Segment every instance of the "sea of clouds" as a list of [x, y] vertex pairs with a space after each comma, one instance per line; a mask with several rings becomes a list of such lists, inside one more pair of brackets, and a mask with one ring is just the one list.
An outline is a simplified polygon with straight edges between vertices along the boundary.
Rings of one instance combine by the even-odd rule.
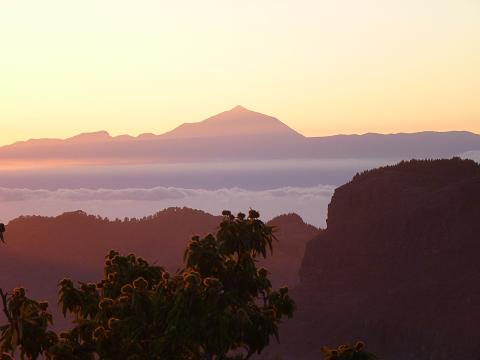
[[215, 190], [179, 188], [175, 187], [133, 188], [115, 189], [59, 189], [55, 190], [0, 187], [0, 221], [6, 222], [21, 215], [36, 215], [55, 216], [68, 211], [82, 210], [88, 213], [110, 218], [139, 217], [147, 216], [165, 208], [174, 206], [200, 209], [213, 214], [220, 214], [222, 210], [227, 209], [234, 211], [246, 211], [250, 208], [258, 209], [264, 219], [270, 219], [280, 214], [294, 212], [300, 215], [306, 222], [324, 228], [327, 212], [327, 207], [333, 193], [335, 186], [331, 185], [318, 185], [310, 187], [283, 187], [265, 190], [248, 190], [240, 188], [223, 188]]
[[[92, 166], [28, 171], [3, 171], [0, 180], [0, 222], [5, 222], [22, 215], [34, 215], [55, 216], [68, 211], [82, 210], [88, 213], [110, 218], [139, 217], [147, 216], [168, 207], [189, 207], [203, 210], [212, 214], [219, 214], [225, 209], [244, 212], [251, 208], [257, 209], [265, 220], [281, 214], [294, 212], [298, 214], [308, 223], [322, 227], [326, 226], [327, 208], [335, 188], [348, 181], [356, 172], [397, 162], [396, 160], [374, 159], [344, 159], [308, 160], [255, 161], [230, 163], [218, 162], [203, 164], [157, 164], [96, 167]], [[469, 151], [459, 156], [480, 161], [480, 151]], [[319, 183], [332, 185], [315, 185]]]
[[356, 172], [390, 163], [384, 159], [303, 159], [281, 160], [237, 161], [233, 162], [215, 161], [205, 163], [143, 164], [71, 166], [2, 171], [0, 179], [0, 222], [5, 222], [22, 215], [34, 215], [55, 216], [68, 211], [82, 210], [88, 213], [112, 219], [117, 218], [147, 216], [168, 207], [189, 207], [206, 211], [212, 214], [220, 214], [223, 209], [246, 212], [250, 207], [260, 211], [262, 218], [267, 220], [281, 214], [295, 212], [307, 222], [316, 226], [325, 227], [327, 210], [334, 188], [348, 181]]

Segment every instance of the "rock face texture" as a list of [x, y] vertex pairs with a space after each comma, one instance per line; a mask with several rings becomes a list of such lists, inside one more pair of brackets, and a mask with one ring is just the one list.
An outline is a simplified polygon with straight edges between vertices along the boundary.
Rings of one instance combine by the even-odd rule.
[[293, 320], [285, 323], [281, 333], [281, 345], [274, 350], [285, 359], [321, 359], [320, 346], [362, 340], [366, 342], [368, 349], [385, 359], [395, 360], [452, 359], [480, 359], [480, 251], [480, 166], [472, 161], [456, 159], [447, 160], [403, 162], [397, 165], [374, 170], [355, 176], [352, 181], [337, 189], [329, 206], [327, 229], [307, 244], [306, 252], [300, 271], [300, 283], [293, 295], [297, 302], [298, 310]]

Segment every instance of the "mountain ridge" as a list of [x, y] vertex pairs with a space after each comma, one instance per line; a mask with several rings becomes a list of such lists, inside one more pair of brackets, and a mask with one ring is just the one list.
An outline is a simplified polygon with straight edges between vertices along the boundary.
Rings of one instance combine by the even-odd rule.
[[320, 137], [305, 137], [276, 118], [238, 106], [199, 122], [186, 123], [168, 132], [158, 135], [147, 133], [141, 134], [136, 137], [125, 135], [113, 136], [104, 130], [90, 133], [82, 133], [66, 139], [34, 139], [11, 144], [0, 147], [0, 159], [9, 160], [32, 160], [38, 161], [58, 159], [100, 163], [135, 162], [153, 163], [158, 162], [212, 161], [222, 160], [235, 161], [239, 160], [304, 159], [337, 159], [380, 158], [399, 160], [409, 158], [443, 158], [480, 150], [480, 135], [465, 131], [438, 132], [432, 131], [390, 134], [367, 133], [360, 135], [332, 135]]
[[[173, 129], [160, 134], [148, 133], [142, 133], [136, 136], [128, 134], [112, 135], [106, 130], [100, 130], [88, 132], [84, 132], [65, 138], [35, 138], [24, 140], [20, 140], [9, 144], [1, 145], [0, 148], [7, 147], [18, 144], [27, 143], [55, 141], [115, 141], [148, 140], [162, 138], [190, 138], [183, 134], [177, 135], [177, 131], [184, 132], [185, 128], [198, 128], [209, 124], [222, 122], [227, 125], [234, 125], [233, 123], [240, 120], [244, 126], [247, 121], [249, 126], [255, 125], [255, 121], [260, 123], [267, 122], [269, 126], [259, 127], [262, 132], [257, 132], [258, 136], [266, 133], [266, 130], [273, 130], [288, 136], [297, 136], [304, 137], [304, 136], [274, 117], [258, 112], [247, 109], [240, 105], [238, 105], [233, 108], [222, 112], [200, 121], [183, 123]], [[255, 131], [241, 133], [242, 128], [238, 127], [232, 130], [236, 132], [229, 136], [235, 136], [249, 134], [255, 134]], [[201, 137], [219, 137], [217, 136], [206, 136], [204, 129]], [[200, 136], [192, 133], [191, 138], [196, 138]], [[220, 136], [228, 135], [224, 133]]]
[[[364, 133], [342, 134], [344, 133], [319, 136], [306, 136], [298, 132], [276, 118], [259, 112], [250, 110], [241, 105], [238, 105], [233, 108], [219, 113], [201, 121], [182, 123], [173, 129], [160, 134], [156, 134], [149, 132], [140, 134], [136, 136], [128, 134], [112, 135], [105, 129], [95, 131], [79, 133], [66, 138], [34, 138], [23, 140], [19, 140], [9, 144], [0, 145], [0, 149], [14, 145], [32, 142], [65, 141], [86, 141], [90, 140], [97, 141], [105, 141], [118, 140], [116, 141], [148, 140], [160, 138], [177, 138], [176, 131], [182, 130], [187, 127], [196, 127], [214, 122], [223, 121], [223, 122], [244, 121], [245, 119], [240, 116], [250, 116], [255, 115], [255, 120], [273, 121], [285, 129], [285, 133], [290, 135], [299, 136], [306, 139], [316, 139], [339, 138], [353, 137], [388, 136], [403, 136], [427, 134], [456, 134], [480, 136], [479, 134], [469, 131], [460, 130], [440, 131], [432, 131], [428, 130], [415, 132], [404, 132], [386, 133], [368, 132]], [[198, 137], [193, 134], [192, 138]]]
[[[135, 253], [153, 263], [175, 272], [181, 265], [183, 252], [192, 235], [204, 236], [217, 230], [222, 218], [203, 211], [185, 207], [170, 207], [142, 219], [130, 218], [110, 220], [81, 211], [66, 212], [57, 216], [21, 216], [9, 222], [6, 226], [6, 245], [0, 250], [0, 260], [2, 267], [0, 282], [3, 288], [26, 287], [32, 297], [46, 299], [52, 304], [56, 304], [57, 283], [65, 276], [87, 282], [99, 280], [102, 274], [104, 259], [109, 250], [114, 249], [123, 254]], [[304, 222], [297, 214], [284, 214], [273, 218], [267, 223], [277, 227], [277, 241], [273, 244], [274, 256], [259, 260], [261, 264], [271, 271], [274, 284], [280, 286], [286, 283], [293, 285], [298, 282], [298, 271], [306, 242], [319, 233], [319, 229]], [[56, 307], [51, 306], [55, 313], [55, 322], [61, 326], [62, 318]]]
[[[59, 142], [70, 141], [78, 139], [84, 139], [88, 137], [98, 140], [106, 140], [110, 141], [114, 140], [119, 141], [149, 140], [156, 139], [168, 134], [174, 130], [185, 125], [197, 124], [201, 122], [193, 122], [191, 123], [183, 123], [174, 129], [161, 134], [147, 133], [142, 133], [136, 136], [127, 134], [116, 135], [112, 135], [106, 130], [101, 130], [89, 132], [84, 132], [65, 138], [33, 138], [25, 140], [19, 140], [9, 144], [0, 145], [0, 149], [9, 147], [20, 144], [40, 142]], [[408, 136], [415, 135], [427, 135], [452, 134], [474, 136], [480, 136], [479, 134], [469, 131], [458, 130], [444, 131], [436, 131], [426, 130], [424, 131], [412, 132], [382, 133], [370, 132], [358, 134], [336, 134], [320, 136], [306, 136], [299, 133], [300, 136], [306, 139], [322, 139], [345, 138], [374, 137]], [[103, 134], [107, 134], [108, 136], [103, 136]], [[97, 134], [102, 136], [96, 137]]]

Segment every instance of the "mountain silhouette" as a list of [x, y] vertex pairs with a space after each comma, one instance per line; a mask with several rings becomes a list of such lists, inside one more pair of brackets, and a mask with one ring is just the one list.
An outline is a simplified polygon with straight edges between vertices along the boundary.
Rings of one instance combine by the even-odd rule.
[[68, 138], [67, 140], [71, 142], [98, 142], [111, 140], [112, 138], [108, 132], [106, 131], [99, 131], [97, 132], [88, 133], [84, 133]]
[[221, 113], [200, 122], [194, 123], [186, 123], [165, 134], [161, 135], [162, 138], [176, 139], [185, 138], [191, 139], [196, 138], [229, 137], [254, 136], [293, 137], [303, 137], [303, 136], [287, 126], [276, 118], [246, 109], [242, 106], [238, 105], [232, 109]]
[[480, 150], [480, 136], [469, 132], [456, 131], [448, 132], [423, 132], [408, 134], [386, 134], [340, 135], [320, 137], [305, 137], [275, 118], [238, 106], [200, 122], [183, 124], [171, 131], [161, 135], [146, 133], [135, 137], [124, 135], [113, 137], [105, 131], [81, 134], [64, 140], [58, 139], [38, 139], [20, 142], [0, 147], [0, 159], [7, 161], [34, 160], [38, 162], [54, 160], [76, 161], [80, 160], [84, 163], [164, 162], [226, 160], [313, 159], [337, 159], [386, 158], [391, 159], [452, 157], [462, 153]]
[[[188, 208], [168, 208], [153, 215], [140, 219], [109, 220], [80, 211], [65, 213], [56, 217], [24, 216], [10, 221], [7, 226], [7, 245], [2, 246], [0, 257], [2, 268], [0, 275], [1, 286], [6, 289], [21, 286], [27, 287], [33, 297], [47, 299], [52, 304], [56, 304], [57, 282], [64, 277], [70, 277], [83, 281], [97, 281], [102, 276], [104, 257], [111, 248], [123, 254], [134, 253], [171, 271], [175, 271], [181, 266], [185, 247], [193, 235], [205, 235], [209, 233], [215, 233], [223, 217]], [[298, 281], [298, 272], [306, 243], [319, 233], [318, 229], [305, 223], [297, 214], [287, 214], [272, 219], [269, 223], [277, 228], [276, 234], [279, 241], [274, 244], [274, 256], [261, 262], [272, 274], [273, 283], [277, 286], [286, 284], [295, 285]]]
[[337, 189], [329, 206], [327, 228], [308, 244], [300, 272], [301, 280], [293, 295], [297, 301], [298, 311], [292, 321], [287, 323], [282, 331], [282, 344], [277, 351], [287, 358], [304, 359], [319, 359], [321, 345], [336, 345], [361, 339], [382, 358], [397, 360], [455, 359], [474, 359], [480, 346], [480, 340], [474, 334], [480, 333], [480, 292], [477, 284], [480, 277], [480, 263], [477, 256], [480, 251], [480, 165], [472, 161], [455, 158], [450, 160], [420, 161], [413, 160], [359, 174], [352, 181]]

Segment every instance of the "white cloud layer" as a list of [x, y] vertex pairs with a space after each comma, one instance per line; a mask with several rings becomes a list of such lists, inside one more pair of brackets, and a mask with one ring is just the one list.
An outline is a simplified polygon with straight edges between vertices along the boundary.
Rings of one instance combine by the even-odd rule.
[[480, 151], [470, 151], [460, 154], [460, 157], [466, 159], [471, 159], [479, 163], [480, 163]]
[[166, 207], [175, 206], [185, 206], [203, 210], [217, 215], [224, 209], [229, 209], [233, 211], [247, 211], [250, 207], [259, 210], [264, 218], [271, 218], [282, 213], [297, 212], [305, 221], [318, 226], [325, 226], [326, 213], [327, 207], [335, 187], [331, 185], [320, 185], [312, 187], [283, 187], [274, 189], [257, 191], [234, 188], [224, 188], [216, 190], [192, 189], [169, 187], [139, 188], [111, 189], [69, 189], [47, 190], [8, 188], [0, 188], [0, 220], [5, 222], [20, 215], [57, 215], [66, 211], [83, 210], [90, 213], [111, 218], [140, 217], [151, 214]]

